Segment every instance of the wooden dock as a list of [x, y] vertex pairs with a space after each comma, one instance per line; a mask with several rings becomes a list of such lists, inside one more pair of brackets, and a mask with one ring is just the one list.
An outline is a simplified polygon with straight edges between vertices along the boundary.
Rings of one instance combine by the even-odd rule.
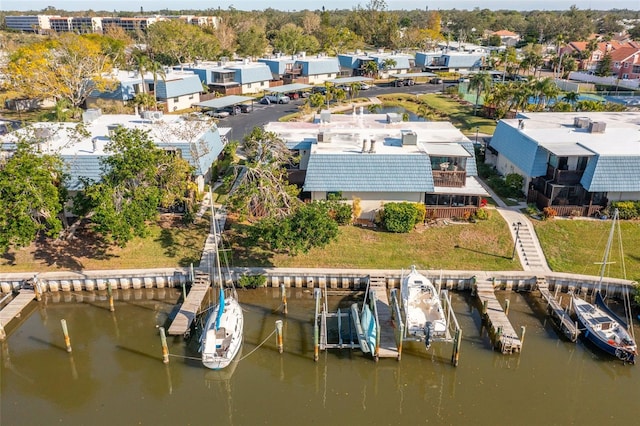
[[556, 300], [555, 296], [551, 294], [545, 281], [538, 281], [538, 289], [540, 292], [542, 297], [547, 303], [547, 311], [564, 335], [572, 342], [576, 342], [580, 332], [576, 322], [571, 319], [567, 311], [563, 309], [559, 301]]
[[35, 299], [35, 294], [34, 290], [28, 289], [21, 289], [18, 295], [13, 298], [0, 312], [0, 340], [5, 339], [4, 327], [14, 319], [19, 317], [21, 313], [31, 301]]
[[186, 298], [183, 302], [178, 313], [177, 313], [168, 330], [168, 335], [185, 335], [189, 330], [192, 323], [200, 311], [203, 301], [211, 284], [210, 275], [206, 273], [198, 271], [195, 275], [191, 288]]
[[375, 293], [376, 299], [376, 308], [378, 317], [378, 321], [380, 329], [380, 343], [378, 353], [378, 358], [399, 358], [399, 352], [396, 343], [394, 327], [392, 320], [392, 311], [387, 293], [386, 282], [386, 278], [377, 276], [369, 276], [370, 290]]
[[521, 351], [522, 345], [521, 341], [496, 297], [494, 290], [493, 283], [487, 280], [477, 281], [476, 288], [476, 293], [483, 307], [482, 313], [493, 340], [494, 346], [504, 354], [517, 353]]

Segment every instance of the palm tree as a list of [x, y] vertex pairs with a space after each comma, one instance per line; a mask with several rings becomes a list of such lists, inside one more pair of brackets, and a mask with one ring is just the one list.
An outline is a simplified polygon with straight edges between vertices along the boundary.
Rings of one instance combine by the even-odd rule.
[[361, 83], [359, 82], [352, 82], [349, 86], [349, 93], [350, 99], [352, 102], [354, 98], [357, 97], [361, 87]]
[[375, 76], [377, 76], [379, 70], [377, 62], [373, 60], [367, 60], [363, 66], [363, 68], [366, 74], [370, 77], [375, 78]]
[[[151, 72], [153, 77], [154, 87], [153, 93], [154, 99], [158, 100], [157, 99], [156, 94], [157, 89], [158, 77], [160, 77], [164, 82], [166, 78], [166, 73], [164, 69], [163, 65], [158, 62], [154, 61], [150, 61], [147, 65], [147, 71]], [[154, 107], [157, 109], [157, 103]]]
[[560, 93], [560, 90], [557, 86], [552, 78], [548, 77], [541, 80], [536, 81], [535, 87], [538, 98], [538, 105], [543, 111], [546, 107], [547, 103], [551, 100], [556, 100]]
[[491, 75], [484, 71], [473, 75], [470, 80], [467, 91], [476, 90], [476, 99], [474, 107], [474, 115], [477, 115], [477, 111], [480, 95], [484, 92], [488, 91], [491, 86], [492, 80]]
[[579, 96], [578, 92], [572, 92], [574, 91], [570, 92], [566, 92], [562, 98], [562, 100], [572, 105], [573, 105], [578, 101], [579, 97]]

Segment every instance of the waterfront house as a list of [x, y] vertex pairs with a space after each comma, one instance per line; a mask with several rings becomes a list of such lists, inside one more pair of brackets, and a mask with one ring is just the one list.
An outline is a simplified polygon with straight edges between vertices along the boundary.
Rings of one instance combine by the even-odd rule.
[[[18, 130], [19, 134], [34, 138], [33, 143], [37, 143], [39, 151], [59, 154], [65, 163], [69, 177], [67, 184], [68, 190], [75, 191], [82, 189], [81, 178], [88, 178], [98, 182], [101, 177], [100, 159], [110, 154], [104, 150], [114, 130], [119, 127], [146, 130], [156, 146], [181, 156], [194, 167], [194, 179], [200, 191], [204, 190], [205, 183], [210, 181], [211, 165], [219, 156], [226, 142], [226, 133], [229, 129], [222, 130], [209, 120], [183, 117], [179, 115], [164, 115], [158, 111], [146, 111], [142, 117], [134, 115], [102, 115], [99, 109], [89, 109], [82, 114], [86, 133], [76, 131], [77, 123], [63, 123], [41, 122], [32, 124], [33, 130], [25, 129]], [[15, 135], [9, 134], [0, 137], [2, 149], [10, 152]]]
[[562, 216], [575, 215], [590, 216], [599, 214], [611, 201], [640, 200], [640, 112], [581, 112], [577, 113], [522, 113], [515, 119], [504, 119], [499, 122], [487, 150], [487, 160], [503, 175], [516, 173], [524, 177], [523, 189], [529, 203], [535, 203], [539, 208], [552, 207]]
[[293, 182], [301, 185], [304, 199], [325, 200], [332, 194], [338, 194], [350, 202], [359, 198], [362, 210], [361, 219], [372, 220], [382, 203], [406, 201], [426, 204], [429, 217], [460, 217], [475, 212], [482, 204], [482, 198], [488, 195], [478, 181], [473, 143], [449, 122], [402, 122], [397, 114], [364, 114], [361, 109], [350, 114], [332, 114], [323, 111], [313, 123], [271, 122], [264, 127], [266, 131], [275, 132], [300, 159], [297, 169], [289, 171]]

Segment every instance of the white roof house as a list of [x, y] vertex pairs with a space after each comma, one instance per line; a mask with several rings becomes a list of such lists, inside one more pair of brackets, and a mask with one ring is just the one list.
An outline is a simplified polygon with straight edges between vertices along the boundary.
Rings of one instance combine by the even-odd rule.
[[222, 151], [224, 142], [216, 125], [208, 120], [188, 120], [178, 115], [164, 115], [160, 112], [150, 111], [145, 113], [145, 119], [135, 115], [103, 115], [97, 110], [87, 110], [83, 115], [85, 128], [88, 134], [83, 134], [76, 131], [78, 123], [62, 123], [42, 122], [33, 124], [33, 131], [23, 128], [14, 133], [1, 136], [2, 148], [9, 151], [17, 135], [33, 135], [39, 145], [40, 151], [59, 154], [65, 162], [69, 176], [67, 187], [71, 190], [78, 190], [82, 188], [80, 178], [88, 178], [98, 182], [101, 178], [101, 159], [109, 155], [105, 148], [110, 141], [110, 136], [115, 128], [140, 129], [148, 132], [151, 138], [158, 147], [175, 152], [188, 161], [194, 168], [196, 181], [202, 191], [212, 163]]
[[540, 207], [551, 206], [563, 212], [572, 208], [588, 215], [594, 214], [611, 201], [640, 200], [640, 112], [576, 112], [570, 113], [522, 113], [518, 119], [500, 120], [488, 148], [495, 154], [494, 163], [501, 174], [518, 173], [525, 178], [525, 189], [529, 194], [530, 202], [537, 202]]
[[[355, 111], [350, 115], [323, 113], [312, 123], [290, 123], [272, 122], [265, 125], [265, 130], [275, 133], [286, 142], [289, 148], [300, 153], [300, 169], [304, 174], [302, 189], [312, 200], [322, 200], [332, 193], [341, 193], [346, 200], [360, 199], [364, 216], [371, 216], [386, 201], [409, 201], [423, 203], [442, 217], [461, 216], [464, 209], [473, 210], [479, 206], [481, 198], [488, 195], [478, 182], [473, 143], [449, 122], [401, 122], [395, 114], [365, 114]], [[461, 211], [454, 212], [450, 207], [457, 207]]]

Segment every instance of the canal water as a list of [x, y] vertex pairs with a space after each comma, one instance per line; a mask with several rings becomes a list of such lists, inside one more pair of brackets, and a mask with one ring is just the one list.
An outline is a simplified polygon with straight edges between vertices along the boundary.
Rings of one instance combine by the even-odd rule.
[[[158, 326], [163, 326], [181, 293], [173, 289], [116, 291], [115, 313], [110, 313], [105, 293], [54, 294], [22, 315], [21, 322], [2, 345], [0, 422], [3, 426], [55, 424], [74, 425], [259, 425], [323, 424], [380, 425], [416, 424], [497, 425], [636, 424], [635, 405], [639, 395], [640, 366], [629, 366], [604, 356], [580, 342], [575, 344], [562, 340], [547, 320], [536, 296], [502, 292], [498, 298], [510, 298], [510, 318], [516, 329], [527, 327], [522, 354], [506, 356], [492, 350], [475, 303], [466, 292], [452, 294], [453, 305], [463, 331], [459, 367], [450, 366], [451, 344], [434, 344], [428, 352], [418, 343], [404, 348], [402, 360], [382, 359], [377, 363], [357, 350], [321, 352], [318, 363], [313, 361], [313, 296], [309, 290], [288, 289], [288, 315], [284, 320], [284, 353], [279, 355], [273, 333], [276, 320], [281, 319], [279, 289], [265, 288], [238, 292], [245, 312], [245, 341], [240, 360], [231, 371], [213, 372], [202, 367], [191, 347], [181, 338], [169, 338], [170, 364], [162, 364]], [[67, 354], [59, 320], [67, 321], [73, 351]], [[352, 297], [331, 296], [330, 307], [349, 306]]]

